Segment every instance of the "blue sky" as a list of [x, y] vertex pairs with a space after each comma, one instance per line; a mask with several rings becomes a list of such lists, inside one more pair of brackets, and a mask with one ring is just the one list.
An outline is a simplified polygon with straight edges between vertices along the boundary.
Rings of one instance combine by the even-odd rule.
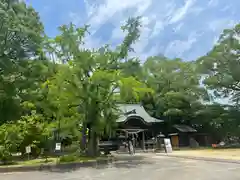
[[142, 60], [151, 55], [163, 54], [170, 58], [179, 57], [188, 60], [193, 60], [209, 51], [218, 38], [223, 29], [233, 27], [235, 23], [240, 23], [240, 0], [26, 0], [27, 3], [30, 4], [39, 12], [41, 19], [45, 26], [46, 33], [50, 36], [55, 36], [58, 32], [57, 27], [63, 24], [68, 24], [70, 21], [79, 26], [86, 24], [91, 24], [91, 35], [86, 38], [86, 47], [97, 48], [107, 43], [114, 46], [122, 41], [124, 35], [120, 30], [120, 26], [131, 16], [142, 16], [142, 20], [143, 26], [141, 30], [141, 36], [139, 42], [136, 43], [134, 47], [137, 54]]

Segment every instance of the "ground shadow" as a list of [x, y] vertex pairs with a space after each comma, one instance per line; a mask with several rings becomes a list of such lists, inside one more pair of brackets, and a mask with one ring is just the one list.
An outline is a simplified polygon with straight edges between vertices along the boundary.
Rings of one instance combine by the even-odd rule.
[[93, 168], [97, 169], [116, 168], [136, 168], [144, 164], [151, 164], [154, 162], [150, 160], [150, 159], [143, 156], [138, 155], [134, 156], [128, 155], [118, 155], [118, 156], [114, 158], [116, 159], [111, 161], [111, 160], [104, 162], [95, 162], [79, 164], [78, 163], [74, 164], [69, 164], [65, 166], [63, 165], [59, 166], [40, 169], [40, 171], [54, 172], [59, 173], [63, 173], [75, 171], [79, 170], [82, 168]]
[[[149, 160], [127, 160], [125, 161], [117, 161], [114, 163], [112, 163], [110, 167], [120, 168], [127, 169], [132, 168], [136, 168], [144, 164], [152, 164], [153, 162]], [[99, 169], [109, 168], [109, 166], [98, 166], [100, 167], [96, 167]]]

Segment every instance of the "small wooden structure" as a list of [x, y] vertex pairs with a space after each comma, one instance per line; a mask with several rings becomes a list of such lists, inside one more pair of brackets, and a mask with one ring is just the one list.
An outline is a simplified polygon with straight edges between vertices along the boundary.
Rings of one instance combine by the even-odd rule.
[[192, 141], [194, 141], [194, 136], [197, 131], [197, 130], [187, 125], [173, 125], [172, 132], [172, 133], [167, 134], [170, 136], [171, 142], [173, 147], [183, 147], [190, 146], [192, 145]]
[[157, 126], [158, 126], [164, 121], [152, 117], [147, 113], [142, 105], [138, 104], [119, 104], [119, 109], [121, 112], [121, 114], [118, 120], [117, 119], [118, 127], [119, 127], [118, 132], [120, 136], [125, 136], [126, 140], [129, 135], [134, 136], [135, 140], [136, 140], [134, 144], [136, 148], [140, 148], [144, 150], [146, 149], [146, 145], [149, 145], [150, 141], [153, 141], [153, 137], [160, 133], [159, 132]]

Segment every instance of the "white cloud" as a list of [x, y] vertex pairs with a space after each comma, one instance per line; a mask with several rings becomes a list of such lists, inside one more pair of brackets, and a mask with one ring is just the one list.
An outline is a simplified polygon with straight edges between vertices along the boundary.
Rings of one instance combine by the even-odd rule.
[[101, 39], [99, 38], [94, 38], [94, 39], [90, 37], [92, 36], [87, 36], [85, 39], [85, 43], [84, 47], [87, 48], [92, 48], [96, 49], [102, 46], [103, 45]]
[[230, 10], [228, 9], [232, 8], [232, 5], [228, 5], [224, 7], [220, 10], [224, 12], [225, 11]]
[[182, 20], [188, 13], [188, 12], [192, 6], [193, 6], [196, 1], [197, 0], [186, 0], [184, 6], [178, 9], [170, 20], [169, 22], [170, 24], [178, 22]]
[[96, 10], [100, 7], [99, 6], [102, 2], [97, 1], [97, 4], [96, 1], [91, 2], [91, 0], [83, 0], [84, 4], [85, 4], [86, 12], [88, 17], [92, 16], [95, 12], [96, 14]]
[[154, 26], [153, 29], [151, 36], [155, 36], [159, 34], [159, 32], [163, 30], [165, 25], [163, 21], [156, 21]]
[[[106, 0], [101, 4], [97, 1], [92, 2], [85, 0], [87, 10], [91, 13], [88, 13], [89, 18], [87, 23], [91, 25], [91, 33], [93, 34], [103, 25], [107, 22], [114, 24], [116, 28], [113, 30], [111, 40], [121, 40], [124, 36], [120, 29], [124, 19], [125, 21], [130, 16], [142, 16], [142, 21], [141, 36], [138, 42], [134, 46], [135, 50], [138, 54], [143, 52], [146, 47], [149, 43], [149, 41], [158, 36], [160, 32], [162, 32], [167, 25], [181, 21], [185, 17], [190, 13], [195, 12], [200, 9], [196, 9], [196, 11], [191, 10], [196, 0], [186, 0], [184, 5], [177, 9], [174, 0], [167, 1], [163, 0]], [[125, 14], [125, 13], [129, 8], [132, 11]], [[177, 26], [176, 30], [180, 29], [182, 25]]]
[[171, 42], [170, 42], [165, 51], [165, 53], [167, 56], [174, 57], [181, 57], [182, 54], [186, 51], [190, 50], [192, 46], [196, 41], [197, 43], [197, 39], [200, 35], [195, 32], [194, 32], [190, 34], [187, 40], [175, 40]]
[[113, 28], [111, 39], [117, 40], [118, 41], [124, 38], [124, 34], [125, 35], [122, 31], [120, 27], [121, 26], [117, 26], [114, 30]]
[[139, 55], [138, 55], [140, 59], [140, 60], [145, 61], [148, 57], [159, 54], [159, 49], [161, 48], [157, 45], [155, 45], [151, 47], [150, 50], [147, 51], [142, 53]]
[[179, 23], [173, 30], [175, 32], [176, 32], [180, 31], [184, 24], [183, 22]]
[[219, 0], [209, 0], [208, 5], [210, 7], [214, 7], [218, 5], [219, 4]]
[[137, 8], [136, 14], [143, 14], [151, 5], [153, 3], [152, 0], [145, 0], [141, 1], [142, 4], [141, 5], [139, 4]]
[[189, 15], [191, 12], [191, 15], [195, 15], [196, 16], [200, 14], [201, 12], [202, 14], [202, 10], [203, 12], [205, 8], [204, 7], [194, 6], [190, 8], [188, 12], [189, 12]]
[[216, 45], [219, 39], [219, 36], [218, 35], [214, 37], [213, 42], [213, 43], [211, 44]]
[[81, 17], [78, 13], [70, 12], [69, 15], [70, 21], [74, 24], [79, 26], [80, 25], [82, 21]]
[[[142, 16], [141, 23], [142, 21], [141, 36], [139, 41], [135, 44], [134, 48], [137, 53], [141, 53], [148, 44], [149, 38], [152, 30], [150, 28], [149, 24], [153, 21], [154, 21], [156, 17], [149, 14], [148, 13], [146, 14], [147, 9], [151, 6], [152, 2], [152, 0], [130, 0], [132, 1], [126, 0], [106, 0], [103, 5], [99, 5], [97, 9], [95, 9], [95, 13], [89, 19], [88, 24], [91, 24], [92, 26], [91, 32], [93, 33], [97, 31], [100, 27], [108, 21], [114, 24], [116, 28], [114, 29], [113, 30], [111, 40], [119, 41], [123, 39], [124, 35], [125, 34], [121, 31], [120, 26], [123, 25], [123, 21], [126, 21], [129, 16]], [[121, 12], [123, 12], [128, 11], [126, 10], [130, 9], [127, 14]], [[131, 10], [135, 8], [135, 11]]]
[[[92, 25], [94, 29], [96, 29], [100, 26], [102, 25], [108, 20], [113, 17], [115, 13], [122, 12], [127, 9], [130, 8], [140, 7], [138, 9], [138, 11], [141, 13], [145, 11], [151, 3], [151, 0], [106, 0], [105, 2], [96, 9], [95, 8], [94, 16], [93, 13], [88, 22], [88, 23]], [[120, 19], [114, 19], [117, 21]], [[143, 5], [145, 6], [141, 7]], [[142, 5], [140, 6], [138, 5]], [[120, 18], [122, 18], [121, 16]]]
[[217, 19], [209, 22], [208, 25], [209, 29], [214, 32], [220, 33], [225, 29], [233, 27], [237, 22], [238, 21], [230, 20], [227, 18], [220, 18], [222, 19]]
[[[74, 13], [70, 13], [69, 16], [75, 24], [85, 23], [91, 25], [90, 33], [93, 34], [103, 26], [109, 23], [113, 24], [115, 28], [112, 31], [111, 38], [109, 39], [94, 38], [90, 36], [87, 41], [88, 47], [99, 47], [106, 43], [112, 43], [114, 45], [123, 39], [124, 34], [119, 27], [131, 16], [142, 16], [142, 21], [141, 36], [138, 42], [134, 46], [137, 55], [143, 58], [149, 55], [153, 55], [163, 53], [158, 51], [165, 49], [165, 54], [172, 57], [175, 56], [181, 56], [183, 53], [192, 49], [194, 43], [197, 42], [199, 36], [196, 32], [201, 31], [203, 25], [207, 27], [203, 32], [205, 35], [209, 32], [213, 32], [217, 35], [213, 37], [218, 37], [220, 32], [225, 28], [231, 26], [228, 24], [232, 24], [235, 22], [227, 17], [223, 19], [219, 19], [219, 17], [211, 17], [211, 20], [204, 22], [201, 21], [201, 17], [197, 17], [202, 13], [206, 13], [211, 10], [216, 6], [218, 12], [225, 10], [223, 6], [219, 8], [219, 4], [218, 0], [204, 1], [205, 5], [196, 0], [184, 0], [184, 4], [181, 6], [178, 5], [179, 0], [84, 0], [87, 12], [85, 21], [80, 15]], [[202, 24], [199, 27], [190, 25], [186, 20], [190, 19], [194, 21], [194, 18]], [[187, 32], [182, 33], [182, 29], [186, 30], [186, 26], [188, 27]], [[180, 37], [184, 40], [173, 39], [175, 37]], [[188, 37], [182, 37], [183, 34], [189, 34]], [[146, 53], [146, 47], [151, 49]], [[171, 36], [174, 31], [174, 37], [171, 39]], [[212, 38], [211, 42], [215, 42], [216, 40]], [[212, 7], [207, 10], [206, 6]], [[166, 37], [164, 42], [162, 42], [164, 38], [162, 37]], [[169, 43], [165, 41], [169, 39]], [[165, 34], [159, 38], [163, 33]]]

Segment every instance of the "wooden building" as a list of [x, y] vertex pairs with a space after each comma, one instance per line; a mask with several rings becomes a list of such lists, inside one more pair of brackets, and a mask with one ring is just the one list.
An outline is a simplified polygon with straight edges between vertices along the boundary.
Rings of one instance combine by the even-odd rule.
[[127, 138], [130, 135], [134, 136], [136, 140], [135, 148], [141, 148], [144, 150], [147, 145], [151, 143], [152, 139], [158, 135], [161, 131], [161, 126], [164, 120], [160, 120], [152, 117], [147, 113], [142, 105], [138, 104], [119, 104], [119, 110], [121, 111], [121, 115], [117, 121], [118, 125], [118, 132], [119, 136]]
[[174, 125], [169, 129], [166, 128], [166, 122], [162, 120], [151, 117], [146, 111], [142, 105], [138, 104], [119, 104], [120, 116], [117, 120], [118, 126], [118, 136], [124, 139], [126, 139], [129, 135], [133, 135], [136, 140], [135, 147], [145, 150], [147, 146], [152, 146], [157, 136], [162, 135], [162, 139], [164, 136], [170, 138], [173, 147], [182, 147], [197, 146], [199, 145], [197, 135], [197, 130], [187, 125], [179, 124]]
[[171, 141], [173, 147], [183, 147], [194, 146], [194, 142], [196, 146], [197, 141], [196, 143], [195, 140], [196, 142], [195, 138], [194, 138], [197, 131], [197, 130], [187, 125], [180, 124], [182, 125], [173, 125], [171, 132], [169, 134]]

